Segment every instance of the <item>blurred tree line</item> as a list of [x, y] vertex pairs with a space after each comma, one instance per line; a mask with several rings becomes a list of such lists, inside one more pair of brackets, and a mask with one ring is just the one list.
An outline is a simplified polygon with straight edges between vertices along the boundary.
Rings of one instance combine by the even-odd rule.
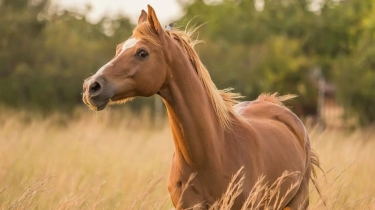
[[82, 104], [81, 95], [83, 80], [94, 73], [114, 55], [115, 46], [130, 36], [133, 28], [128, 19], [121, 17], [114, 20], [104, 18], [96, 24], [89, 23], [82, 14], [66, 11], [61, 11], [56, 8], [51, 8], [49, 0], [3, 0], [0, 7], [0, 102], [13, 107], [47, 111], [57, 110], [66, 111], [72, 110], [76, 106]]
[[[232, 87], [246, 96], [246, 100], [252, 100], [261, 92], [278, 92], [282, 94], [292, 93], [300, 96], [292, 102], [293, 110], [301, 115], [316, 114], [318, 91], [317, 79], [322, 76], [329, 82], [335, 85], [337, 100], [344, 107], [349, 116], [357, 116], [362, 124], [375, 123], [375, 8], [373, 0], [324, 0], [320, 1], [304, 0], [197, 0], [185, 2], [181, 1], [186, 12], [185, 16], [176, 22], [182, 27], [188, 24], [198, 25], [203, 24], [199, 30], [199, 38], [205, 41], [197, 49], [218, 88]], [[115, 46], [130, 36], [134, 26], [124, 16], [114, 19], [104, 18], [96, 24], [88, 22], [84, 15], [52, 8], [47, 0], [1, 0], [0, 8], [0, 103], [14, 107], [47, 111], [54, 110], [68, 111], [81, 104], [82, 80], [94, 73], [114, 55]], [[129, 104], [134, 107], [154, 103], [146, 100]]]
[[347, 116], [356, 116], [362, 125], [375, 123], [375, 0], [369, 0], [273, 0], [196, 0], [186, 7], [187, 14], [181, 22], [191, 22], [203, 25], [199, 31], [199, 39], [203, 39], [207, 43], [198, 50], [202, 59], [210, 71], [213, 79], [221, 88], [231, 86], [251, 99], [255, 98], [262, 92], [278, 92], [282, 94], [294, 93], [300, 96], [291, 103], [294, 112], [300, 115], [316, 114], [317, 108], [319, 78], [323, 78], [335, 87], [335, 93], [336, 99], [345, 109]]

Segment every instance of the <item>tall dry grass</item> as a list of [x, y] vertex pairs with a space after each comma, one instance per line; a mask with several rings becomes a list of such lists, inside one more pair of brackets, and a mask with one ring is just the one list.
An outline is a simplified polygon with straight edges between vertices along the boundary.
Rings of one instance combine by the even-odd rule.
[[375, 208], [375, 129], [371, 128], [366, 128], [368, 129], [321, 131], [318, 129], [311, 129], [310, 132], [311, 139], [313, 139], [312, 146], [319, 153], [325, 175], [320, 174], [319, 183], [322, 189], [322, 193], [328, 207], [323, 205], [322, 200], [316, 194], [316, 190], [312, 194], [311, 209], [351, 209], [355, 210], [360, 209], [366, 210]]
[[130, 114], [118, 113], [111, 114], [107, 112], [96, 114], [87, 110], [71, 119], [58, 115], [54, 115], [44, 119], [32, 116], [26, 113], [10, 113], [5, 115], [1, 111], [0, 131], [0, 208], [5, 209], [126, 209], [132, 208], [141, 209], [155, 207], [155, 209], [163, 209], [171, 207], [165, 182], [167, 177], [173, 149], [170, 132], [164, 122], [157, 129], [150, 125], [150, 121], [146, 114], [136, 117]]
[[[0, 209], [169, 209], [173, 208], [170, 201], [166, 185], [168, 173], [173, 151], [173, 145], [169, 127], [166, 121], [152, 122], [147, 112], [137, 116], [127, 112], [110, 111], [98, 113], [80, 109], [72, 118], [56, 114], [45, 118], [32, 114], [0, 109]], [[316, 191], [312, 189], [310, 209], [375, 209], [375, 151], [375, 131], [368, 130], [344, 131], [322, 131], [311, 128], [310, 133], [313, 148], [319, 153], [325, 175], [318, 174], [323, 197], [327, 206], [323, 204]], [[239, 173], [228, 192], [211, 209], [229, 209], [236, 192], [241, 190], [241, 176]], [[262, 196], [269, 188], [262, 184], [261, 180], [247, 202], [248, 208], [261, 210], [266, 204], [261, 204]], [[292, 172], [284, 176], [294, 176]]]

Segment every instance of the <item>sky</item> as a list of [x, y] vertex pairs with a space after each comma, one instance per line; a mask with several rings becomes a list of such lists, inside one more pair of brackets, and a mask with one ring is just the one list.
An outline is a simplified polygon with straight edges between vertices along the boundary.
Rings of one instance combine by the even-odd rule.
[[104, 16], [111, 17], [115, 17], [120, 14], [129, 18], [131, 22], [136, 23], [142, 9], [147, 10], [147, 5], [150, 4], [155, 10], [158, 18], [162, 25], [166, 25], [175, 20], [180, 18], [183, 14], [182, 10], [177, 0], [52, 0], [53, 4], [65, 9], [72, 11], [81, 12], [85, 11], [88, 5], [92, 6], [91, 11], [87, 17], [89, 21], [94, 23], [100, 20]]

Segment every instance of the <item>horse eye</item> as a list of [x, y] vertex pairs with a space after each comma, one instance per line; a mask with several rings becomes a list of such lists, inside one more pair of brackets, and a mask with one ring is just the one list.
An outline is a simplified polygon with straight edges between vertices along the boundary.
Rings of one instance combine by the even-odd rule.
[[135, 55], [138, 57], [142, 58], [143, 59], [147, 58], [149, 54], [146, 50], [141, 49], [137, 51]]

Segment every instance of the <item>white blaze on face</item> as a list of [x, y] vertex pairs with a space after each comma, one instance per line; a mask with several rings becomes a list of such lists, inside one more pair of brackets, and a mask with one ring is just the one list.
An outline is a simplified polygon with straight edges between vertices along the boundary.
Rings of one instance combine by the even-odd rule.
[[124, 51], [135, 46], [138, 41], [136, 38], [132, 38], [128, 39], [122, 46], [122, 49], [120, 53], [115, 57], [115, 59], [121, 55]]
[[120, 52], [116, 55], [114, 59], [113, 59], [109, 62], [100, 68], [96, 74], [101, 75], [106, 69], [108, 67], [112, 66], [114, 61], [124, 52], [128, 49], [134, 47], [139, 40], [135, 38], [130, 38], [123, 44]]

